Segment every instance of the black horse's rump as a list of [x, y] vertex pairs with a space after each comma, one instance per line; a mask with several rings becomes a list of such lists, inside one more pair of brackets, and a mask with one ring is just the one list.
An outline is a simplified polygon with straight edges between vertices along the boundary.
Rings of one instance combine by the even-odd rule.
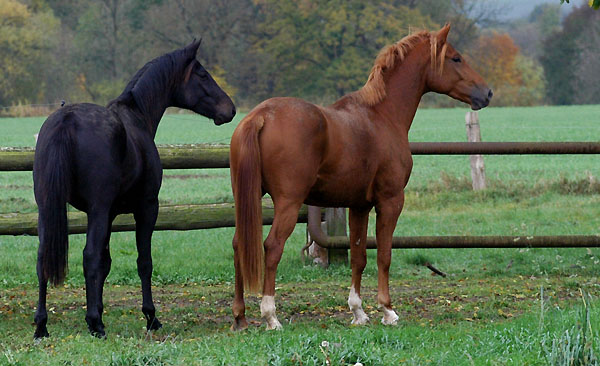
[[231, 121], [235, 114], [235, 108], [231, 100], [196, 59], [199, 41], [152, 60], [139, 70], [128, 84], [122, 94], [105, 107], [87, 103], [67, 105], [50, 115], [41, 128], [37, 141], [33, 172], [35, 196], [39, 211], [38, 229], [40, 241], [37, 269], [40, 290], [38, 307], [35, 316], [36, 328], [35, 337], [47, 336], [46, 290], [48, 281], [57, 285], [64, 280], [67, 269], [68, 240], [66, 206], [67, 202], [88, 214], [88, 228], [83, 260], [87, 297], [86, 320], [91, 333], [104, 336], [102, 288], [111, 264], [109, 245], [111, 224], [116, 215], [123, 213], [133, 213], [136, 221], [136, 243], [138, 251], [138, 272], [142, 283], [143, 301], [142, 310], [147, 320], [147, 329], [158, 329], [161, 323], [156, 319], [150, 286], [152, 263], [150, 252], [150, 242], [158, 210], [158, 197], [162, 176], [162, 169], [157, 150], [153, 140], [159, 123], [167, 107], [172, 106], [188, 109], [213, 119], [217, 125]]

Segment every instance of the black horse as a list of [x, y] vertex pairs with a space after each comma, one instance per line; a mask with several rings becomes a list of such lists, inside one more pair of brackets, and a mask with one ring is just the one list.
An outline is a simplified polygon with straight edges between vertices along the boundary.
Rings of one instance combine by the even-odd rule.
[[47, 283], [59, 284], [66, 278], [68, 242], [66, 202], [87, 213], [88, 221], [87, 235], [83, 258], [87, 306], [86, 321], [91, 334], [101, 337], [105, 336], [103, 320], [103, 285], [111, 266], [109, 243], [112, 220], [120, 213], [133, 213], [136, 221], [137, 268], [141, 281], [143, 298], [142, 311], [147, 321], [147, 330], [154, 330], [162, 326], [156, 317], [151, 291], [152, 260], [151, 255], [151, 239], [158, 212], [158, 195], [162, 177], [162, 169], [154, 139], [159, 122], [167, 107], [172, 106], [188, 109], [212, 119], [218, 125], [231, 121], [236, 112], [233, 102], [195, 58], [200, 42], [195, 41], [189, 45], [152, 60], [136, 73], [121, 95], [106, 106], [84, 103], [64, 106], [49, 116], [41, 128], [37, 142], [33, 172], [35, 198], [39, 209], [38, 229], [40, 242], [37, 265], [39, 284], [39, 301], [35, 317], [36, 329], [34, 338], [48, 337], [46, 302]]

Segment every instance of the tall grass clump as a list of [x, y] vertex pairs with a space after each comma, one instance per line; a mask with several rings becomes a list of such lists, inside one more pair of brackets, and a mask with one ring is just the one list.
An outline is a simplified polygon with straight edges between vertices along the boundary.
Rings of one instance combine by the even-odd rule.
[[[598, 341], [593, 332], [590, 312], [591, 300], [590, 295], [580, 289], [582, 300], [582, 305], [579, 310], [578, 318], [575, 324], [558, 335], [556, 333], [550, 341], [548, 333], [541, 338], [542, 347], [542, 353], [547, 365], [556, 366], [595, 366], [600, 365], [598, 357]], [[543, 289], [541, 299], [542, 303], [540, 319], [540, 328], [543, 327], [544, 306]]]

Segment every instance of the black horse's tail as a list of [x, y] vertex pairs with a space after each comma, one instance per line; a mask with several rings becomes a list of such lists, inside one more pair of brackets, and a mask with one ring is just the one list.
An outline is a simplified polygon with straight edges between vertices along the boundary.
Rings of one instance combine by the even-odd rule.
[[52, 284], [57, 285], [63, 282], [67, 272], [68, 246], [68, 230], [66, 205], [72, 182], [73, 141], [67, 115], [57, 120], [50, 117], [40, 131], [36, 148], [33, 171], [34, 183], [34, 190], [39, 212], [38, 223], [38, 232], [40, 243], [38, 254], [38, 268], [45, 279], [49, 280]]

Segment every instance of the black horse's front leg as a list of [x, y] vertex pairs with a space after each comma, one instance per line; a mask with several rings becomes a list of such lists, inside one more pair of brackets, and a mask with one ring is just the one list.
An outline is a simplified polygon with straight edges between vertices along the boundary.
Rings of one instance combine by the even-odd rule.
[[153, 302], [151, 288], [151, 277], [153, 269], [151, 253], [151, 240], [158, 213], [158, 200], [152, 200], [135, 212], [134, 217], [136, 221], [136, 242], [138, 253], [137, 265], [138, 269], [138, 273], [141, 280], [142, 292], [143, 299], [142, 306], [142, 311], [147, 321], [147, 331], [156, 330], [162, 327], [162, 325], [155, 315], [156, 311]]
[[86, 321], [91, 334], [101, 338], [105, 337], [105, 327], [102, 320], [103, 306], [103, 298], [102, 300], [104, 282], [110, 270], [111, 262], [109, 247], [110, 231], [111, 221], [107, 212], [93, 212], [88, 215], [88, 228], [87, 232], [86, 245], [83, 252], [83, 266], [86, 285], [86, 298], [87, 302]]

